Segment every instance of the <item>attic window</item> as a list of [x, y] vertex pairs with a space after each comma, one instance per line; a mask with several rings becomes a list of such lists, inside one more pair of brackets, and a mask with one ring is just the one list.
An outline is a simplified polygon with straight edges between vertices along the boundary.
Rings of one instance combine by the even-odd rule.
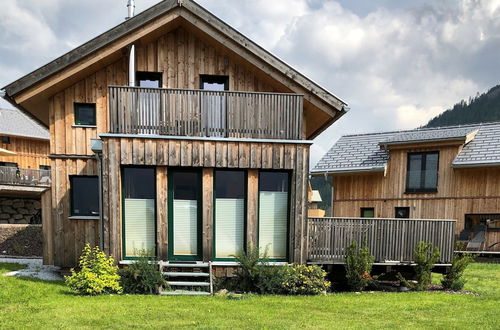
[[406, 193], [428, 193], [437, 192], [438, 176], [439, 154], [438, 152], [420, 152], [418, 153], [408, 153], [407, 168]]
[[162, 73], [160, 72], [137, 72], [136, 75], [136, 83], [138, 87], [149, 88], [161, 88], [162, 86]]
[[96, 103], [74, 103], [74, 107], [75, 125], [84, 126], [96, 126]]
[[2, 144], [10, 144], [10, 137], [8, 136], [2, 136], [1, 139]]
[[225, 91], [229, 90], [229, 78], [228, 76], [216, 75], [200, 75], [200, 89], [214, 91]]

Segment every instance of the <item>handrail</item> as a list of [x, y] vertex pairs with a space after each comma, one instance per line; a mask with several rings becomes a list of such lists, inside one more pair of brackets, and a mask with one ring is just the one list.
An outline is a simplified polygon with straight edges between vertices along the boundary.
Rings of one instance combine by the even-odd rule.
[[0, 166], [0, 184], [16, 185], [31, 186], [44, 186], [49, 187], [51, 184], [51, 171], [47, 170], [29, 169], [5, 166]]

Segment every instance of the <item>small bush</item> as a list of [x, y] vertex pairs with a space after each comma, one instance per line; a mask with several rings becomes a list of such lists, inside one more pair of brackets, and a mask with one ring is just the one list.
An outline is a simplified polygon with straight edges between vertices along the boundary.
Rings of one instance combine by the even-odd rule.
[[265, 271], [265, 267], [267, 258], [265, 253], [261, 256], [259, 249], [249, 244], [246, 251], [242, 251], [234, 256], [236, 261], [240, 264], [240, 267], [236, 270], [235, 275], [238, 287], [242, 292], [258, 292], [262, 290], [258, 287], [260, 278]]
[[347, 249], [346, 253], [345, 264], [347, 282], [352, 291], [362, 291], [365, 287], [369, 285], [372, 280], [371, 273], [370, 275], [373, 266], [374, 258], [370, 253], [366, 245], [366, 241], [364, 241], [362, 247], [358, 249], [358, 244], [355, 240]]
[[95, 295], [117, 293], [121, 293], [122, 289], [119, 282], [118, 267], [115, 266], [114, 260], [110, 255], [109, 257], [97, 247], [93, 248], [87, 243], [84, 248], [79, 261], [79, 266], [81, 270], [78, 272], [71, 268], [71, 275], [65, 278], [66, 285], [73, 291], [81, 295]]
[[283, 293], [291, 295], [318, 295], [327, 292], [330, 287], [330, 282], [325, 279], [327, 274], [320, 266], [293, 265], [295, 266], [286, 266], [281, 269], [284, 274], [284, 282], [282, 283]]
[[449, 289], [454, 291], [458, 291], [462, 290], [466, 281], [462, 278], [463, 274], [467, 267], [474, 259], [471, 255], [467, 254], [459, 255], [455, 254], [452, 260], [452, 265], [450, 271], [444, 277], [441, 283], [445, 289]]
[[419, 291], [423, 291], [428, 289], [431, 283], [432, 279], [432, 269], [437, 261], [438, 261], [440, 256], [440, 252], [438, 248], [432, 246], [432, 243], [428, 242], [418, 242], [414, 253], [415, 255], [415, 277], [416, 283], [412, 283], [406, 280], [402, 275], [398, 273], [398, 278], [404, 285], [413, 290]]
[[120, 282], [123, 288], [124, 293], [135, 294], [158, 294], [161, 289], [169, 286], [162, 275], [155, 258], [151, 257], [148, 252], [143, 250], [139, 252], [139, 256], [135, 262], [120, 270], [119, 274], [121, 278]]

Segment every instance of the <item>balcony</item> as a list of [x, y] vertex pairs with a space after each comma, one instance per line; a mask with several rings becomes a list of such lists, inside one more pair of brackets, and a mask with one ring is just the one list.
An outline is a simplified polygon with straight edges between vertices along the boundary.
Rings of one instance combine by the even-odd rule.
[[14, 185], [27, 186], [31, 186], [50, 187], [51, 183], [51, 171], [47, 170], [27, 169], [14, 167], [0, 166], [0, 184]]
[[302, 121], [303, 95], [292, 94], [217, 91], [127, 87], [109, 86], [110, 133], [121, 134], [145, 134], [179, 136], [233, 138], [243, 138], [297, 140], [302, 139]]

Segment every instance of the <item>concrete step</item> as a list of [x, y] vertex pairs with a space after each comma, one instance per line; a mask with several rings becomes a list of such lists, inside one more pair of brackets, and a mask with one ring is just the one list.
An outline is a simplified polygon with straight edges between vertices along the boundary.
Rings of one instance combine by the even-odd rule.
[[206, 287], [210, 286], [210, 283], [208, 282], [197, 282], [179, 281], [167, 281], [167, 283], [171, 286], [206, 286]]
[[208, 292], [204, 291], [197, 291], [179, 290], [176, 290], [172, 291], [167, 291], [161, 292], [161, 295], [168, 296], [176, 296], [181, 295], [196, 296], [196, 295], [203, 296], [207, 296], [212, 295]]
[[210, 275], [209, 273], [195, 272], [162, 272], [163, 275], [170, 277], [209, 277]]
[[175, 268], [207, 268], [209, 267], [209, 263], [202, 262], [192, 263], [181, 263], [171, 262], [173, 263], [167, 262], [163, 262], [159, 265], [162, 267]]

